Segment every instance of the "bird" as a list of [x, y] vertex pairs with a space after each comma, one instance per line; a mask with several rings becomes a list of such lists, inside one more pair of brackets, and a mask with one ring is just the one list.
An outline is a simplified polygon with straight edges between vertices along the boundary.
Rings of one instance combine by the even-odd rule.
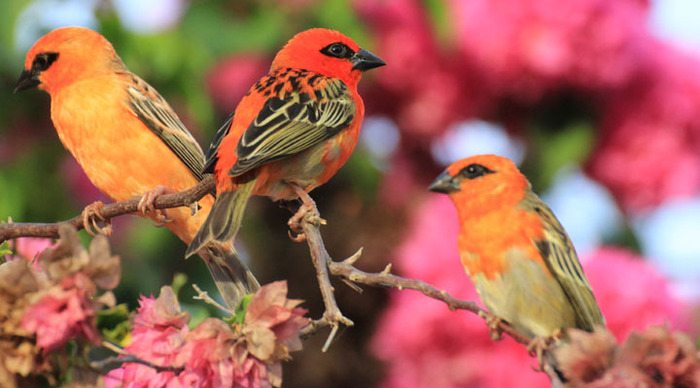
[[229, 241], [234, 239], [240, 227], [246, 205], [251, 196], [265, 196], [274, 201], [302, 201], [300, 211], [289, 221], [292, 228], [304, 212], [316, 207], [308, 192], [325, 183], [342, 167], [351, 154], [357, 142], [364, 114], [364, 104], [356, 88], [364, 71], [386, 65], [384, 61], [370, 52], [361, 48], [350, 38], [337, 31], [321, 28], [314, 28], [300, 32], [292, 37], [274, 57], [269, 73], [253, 85], [239, 103], [232, 115], [216, 134], [210, 147], [204, 172], [213, 172], [216, 182], [217, 199], [207, 219], [185, 254], [191, 255], [210, 241]]
[[461, 262], [486, 307], [496, 318], [507, 322], [520, 334], [532, 340], [539, 338], [554, 338], [572, 327], [592, 332], [596, 326], [605, 326], [605, 321], [572, 243], [566, 232], [549, 207], [532, 191], [531, 184], [510, 159], [494, 155], [476, 155], [458, 161], [448, 166], [430, 185], [428, 190], [449, 195], [456, 208], [460, 226], [457, 244]]
[[[50, 94], [51, 119], [61, 142], [77, 161], [93, 184], [116, 202], [140, 197], [139, 209], [142, 213], [163, 224], [186, 244], [190, 243], [209, 213], [214, 203], [213, 195], [204, 196], [198, 203], [199, 210], [194, 214], [186, 207], [155, 211], [153, 203], [158, 195], [187, 189], [197, 184], [202, 178], [205, 156], [200, 146], [168, 103], [156, 90], [142, 79], [129, 71], [108, 40], [95, 30], [79, 27], [64, 27], [53, 30], [37, 40], [27, 53], [24, 66], [14, 92], [37, 88]], [[206, 263], [223, 298], [231, 309], [235, 309], [243, 296], [258, 289], [259, 283], [250, 270], [240, 260], [232, 244], [212, 243], [196, 251]], [[97, 202], [87, 207], [83, 214], [85, 228], [90, 231], [90, 219], [96, 228], [95, 218], [103, 218], [99, 211], [104, 204]]]

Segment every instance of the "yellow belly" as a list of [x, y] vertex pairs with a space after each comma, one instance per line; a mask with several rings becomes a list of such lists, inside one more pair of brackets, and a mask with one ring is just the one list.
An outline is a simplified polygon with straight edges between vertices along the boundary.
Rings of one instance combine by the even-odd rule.
[[558, 329], [576, 326], [575, 314], [572, 307], [558, 282], [548, 273], [544, 269], [542, 265], [534, 261], [525, 259], [515, 251], [507, 254], [507, 269], [497, 276], [488, 278], [482, 273], [470, 275], [483, 302], [490, 311], [500, 318], [508, 322], [519, 331], [529, 337], [538, 336], [551, 336]]

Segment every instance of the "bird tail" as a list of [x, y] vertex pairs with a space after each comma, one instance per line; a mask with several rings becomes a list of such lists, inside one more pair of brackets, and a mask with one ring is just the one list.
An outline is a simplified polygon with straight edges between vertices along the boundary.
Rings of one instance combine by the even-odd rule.
[[197, 253], [206, 262], [219, 291], [230, 308], [235, 309], [244, 295], [255, 291], [259, 288], [259, 284], [252, 273], [239, 258], [233, 247], [233, 242], [239, 230], [247, 203], [251, 195], [256, 180], [252, 180], [240, 186], [234, 191], [225, 191], [219, 194], [207, 218], [188, 247], [185, 256], [189, 257]]
[[224, 301], [230, 310], [234, 311], [240, 303], [244, 296], [257, 291], [261, 286], [253, 274], [244, 263], [240, 259], [232, 244], [225, 244], [215, 241], [211, 241], [197, 252], [207, 265], [213, 279], [218, 290]]

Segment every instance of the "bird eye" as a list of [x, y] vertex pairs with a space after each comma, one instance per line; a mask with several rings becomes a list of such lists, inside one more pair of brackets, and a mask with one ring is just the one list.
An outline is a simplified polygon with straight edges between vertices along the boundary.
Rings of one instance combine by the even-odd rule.
[[32, 69], [36, 71], [43, 71], [49, 68], [54, 61], [58, 58], [58, 53], [41, 53], [36, 56], [33, 61], [32, 65]]
[[482, 165], [474, 163], [469, 165], [461, 170], [460, 173], [462, 176], [468, 179], [474, 179], [487, 174], [493, 173], [495, 172]]
[[322, 49], [321, 52], [326, 55], [338, 58], [350, 58], [354, 53], [347, 45], [337, 42], [339, 43], [334, 43], [327, 46]]

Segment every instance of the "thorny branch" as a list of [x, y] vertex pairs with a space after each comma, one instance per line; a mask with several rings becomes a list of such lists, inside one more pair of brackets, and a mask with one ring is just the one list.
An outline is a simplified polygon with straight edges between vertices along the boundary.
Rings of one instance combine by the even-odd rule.
[[[307, 336], [313, 334], [323, 327], [332, 326], [332, 331], [323, 349], [327, 349], [340, 325], [353, 326], [352, 321], [343, 315], [335, 302], [334, 289], [329, 278], [329, 274], [339, 277], [352, 288], [359, 290], [358, 284], [375, 287], [415, 290], [431, 298], [442, 301], [451, 309], [467, 310], [480, 316], [489, 323], [493, 316], [472, 301], [461, 300], [420, 280], [404, 278], [390, 273], [391, 265], [387, 266], [383, 271], [376, 273], [365, 272], [353, 266], [361, 254], [361, 250], [343, 261], [333, 261], [325, 248], [320, 231], [319, 215], [317, 209], [313, 209], [303, 217], [301, 224], [317, 273], [319, 284], [325, 307], [325, 312], [321, 318], [313, 321], [304, 329], [302, 335]], [[59, 226], [67, 223], [78, 229], [83, 229], [82, 215], [56, 223], [14, 223], [0, 224], [0, 242], [19, 237], [40, 237], [57, 238]], [[214, 190], [214, 181], [211, 176], [207, 176], [195, 186], [179, 193], [162, 195], [155, 200], [155, 209], [165, 209], [183, 206], [189, 206]], [[134, 199], [104, 205], [100, 212], [107, 220], [122, 215], [136, 213], [139, 200]], [[497, 329], [507, 334], [522, 344], [529, 344], [530, 340], [516, 332], [511, 326], [504, 322], [497, 322]]]
[[[376, 273], [371, 273], [360, 270], [354, 266], [362, 253], [362, 249], [343, 261], [333, 261], [325, 248], [320, 232], [320, 224], [314, 222], [313, 217], [305, 217], [303, 221], [304, 233], [309, 246], [312, 257], [319, 261], [326, 262], [330, 274], [339, 277], [354, 289], [358, 289], [357, 284], [361, 284], [374, 287], [394, 288], [399, 290], [410, 289], [420, 292], [428, 297], [444, 302], [452, 310], [466, 310], [478, 315], [488, 322], [493, 316], [474, 302], [459, 299], [420, 280], [406, 278], [391, 274], [391, 263], [383, 271]], [[332, 317], [344, 317], [337, 307], [333, 294], [333, 288], [330, 282], [322, 282], [318, 280], [324, 300], [327, 309], [322, 318], [311, 322], [303, 331], [304, 336], [311, 335], [323, 327], [331, 326], [335, 329], [340, 321]], [[499, 321], [496, 329], [507, 334], [521, 344], [529, 345], [532, 340], [519, 333], [511, 326], [505, 322]], [[332, 332], [324, 347], [328, 346], [335, 332]], [[335, 310], [328, 311], [328, 305], [335, 306]]]
[[[60, 225], [65, 224], [71, 225], [79, 230], [84, 228], [82, 214], [67, 220], [55, 223], [14, 223], [0, 224], [0, 243], [10, 239], [21, 237], [35, 237], [58, 238], [58, 230]], [[155, 209], [165, 209], [191, 205], [209, 193], [213, 192], [215, 183], [212, 176], [208, 175], [196, 185], [189, 189], [178, 193], [158, 196], [154, 203]], [[99, 212], [108, 220], [115, 217], [127, 214], [132, 214], [138, 211], [139, 198], [130, 200], [112, 203], [104, 206]]]

